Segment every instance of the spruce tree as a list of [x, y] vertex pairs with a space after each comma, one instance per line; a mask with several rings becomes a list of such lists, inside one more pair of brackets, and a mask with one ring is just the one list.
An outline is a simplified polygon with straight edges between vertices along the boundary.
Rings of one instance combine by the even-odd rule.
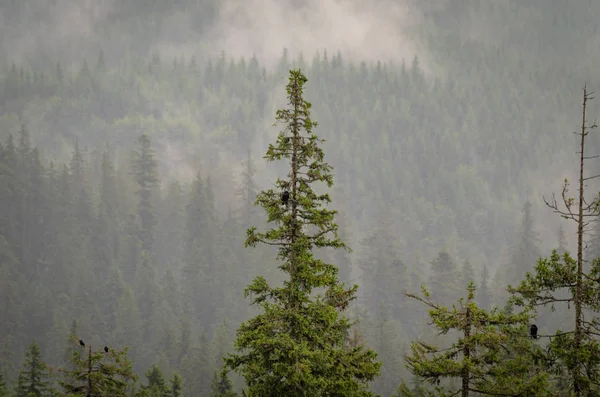
[[157, 164], [152, 147], [151, 141], [148, 135], [144, 134], [138, 138], [139, 149], [135, 152], [135, 159], [133, 165], [133, 174], [138, 187], [137, 193], [139, 197], [138, 212], [140, 225], [139, 234], [139, 238], [142, 244], [142, 248], [148, 252], [152, 252], [154, 240], [153, 234], [156, 223], [156, 217], [154, 209], [154, 199], [153, 194], [155, 188], [159, 182], [157, 171]]
[[[123, 397], [130, 395], [132, 384], [137, 380], [137, 376], [133, 373], [132, 365], [128, 358], [128, 349], [119, 350], [109, 347], [93, 351], [91, 344], [84, 347], [77, 346], [70, 358], [70, 369], [59, 368], [62, 378], [59, 383], [65, 394], [69, 396], [77, 396], [100, 397], [108, 396]], [[69, 335], [73, 344], [78, 344], [77, 338], [73, 335]]]
[[8, 388], [6, 383], [4, 374], [2, 368], [0, 368], [0, 397], [9, 397], [9, 395]]
[[587, 181], [598, 176], [585, 176], [585, 160], [591, 158], [585, 155], [585, 139], [596, 124], [588, 125], [586, 118], [587, 103], [594, 97], [584, 88], [580, 131], [576, 133], [579, 137], [579, 166], [578, 191], [576, 197], [569, 197], [569, 181], [565, 179], [561, 197], [563, 208], [559, 204], [554, 194], [550, 200], [544, 199], [546, 205], [562, 217], [575, 222], [577, 226], [577, 258], [572, 258], [568, 252], [561, 255], [555, 249], [548, 258], [542, 258], [538, 260], [533, 272], [529, 273], [517, 288], [509, 286], [509, 290], [513, 295], [513, 302], [518, 305], [534, 307], [550, 307], [553, 311], [556, 305], [567, 303], [569, 309], [574, 308], [573, 322], [565, 329], [559, 329], [551, 335], [541, 335], [550, 339], [546, 361], [552, 363], [556, 382], [561, 392], [578, 397], [600, 394], [600, 345], [597, 338], [600, 321], [597, 314], [600, 303], [600, 288], [598, 284], [600, 277], [600, 260], [596, 259], [584, 264], [584, 234], [589, 231], [591, 221], [598, 216], [598, 209], [600, 202], [598, 198], [588, 201], [585, 197], [585, 186]]
[[233, 391], [231, 382], [226, 374], [222, 372], [220, 373], [214, 372], [211, 382], [212, 397], [234, 397], [237, 395]]
[[[429, 313], [432, 323], [442, 335], [457, 331], [461, 333], [460, 337], [449, 347], [440, 348], [421, 341], [411, 343], [411, 353], [405, 357], [410, 372], [419, 378], [428, 382], [433, 386], [433, 390], [423, 389], [416, 392], [412, 391], [404, 384], [400, 385], [399, 396], [417, 396], [421, 395], [450, 396], [460, 395], [464, 397], [471, 395], [512, 396], [550, 396], [545, 372], [535, 370], [533, 353], [535, 349], [528, 333], [528, 325], [531, 313], [525, 310], [517, 314], [509, 313], [495, 308], [490, 311], [479, 308], [475, 302], [475, 286], [472, 281], [467, 288], [467, 299], [459, 298], [459, 304], [449, 308], [433, 301], [429, 292], [422, 286], [422, 296], [410, 294], [406, 295], [423, 303], [429, 308]], [[457, 386], [441, 382], [447, 379], [455, 379], [461, 382]]]
[[518, 282], [524, 278], [527, 271], [530, 271], [537, 260], [541, 255], [540, 251], [538, 247], [539, 239], [537, 234], [534, 229], [534, 221], [532, 211], [532, 204], [528, 199], [524, 205], [522, 210], [523, 216], [518, 237], [518, 243], [513, 251], [511, 263], [507, 277], [508, 284], [512, 284]]
[[558, 247], [557, 252], [558, 250], [559, 255], [563, 255], [566, 252], [568, 252], [568, 242], [566, 238], [565, 232], [563, 224], [560, 224], [558, 232]]
[[[270, 144], [265, 157], [269, 161], [290, 159], [289, 180], [277, 179], [276, 188], [259, 193], [256, 202], [266, 210], [269, 222], [275, 222], [278, 226], [261, 234], [255, 227], [248, 229], [246, 246], [254, 247], [258, 242], [278, 247], [279, 269], [288, 276], [281, 287], [271, 287], [263, 277], [256, 277], [244, 294], [254, 296], [254, 303], [260, 305], [264, 312], [239, 326], [235, 346], [238, 353], [229, 355], [225, 360], [225, 369], [235, 370], [244, 376], [247, 387], [246, 396], [372, 396], [367, 384], [378, 375], [380, 363], [376, 362], [376, 352], [361, 347], [344, 348], [351, 324], [342, 314], [354, 297], [358, 286], [347, 289], [338, 280], [336, 267], [314, 258], [312, 249], [318, 247], [345, 248], [344, 243], [337, 237], [337, 226], [334, 221], [336, 212], [320, 206], [330, 202], [329, 194], [317, 194], [311, 185], [322, 181], [330, 188], [333, 183], [332, 168], [324, 160], [324, 154], [318, 143], [322, 141], [311, 131], [316, 124], [310, 118], [311, 104], [303, 99], [304, 84], [307, 80], [300, 70], [291, 70], [287, 89], [289, 108], [278, 110], [276, 119], [287, 127], [279, 133], [276, 145]], [[289, 200], [282, 204], [283, 191], [289, 192]]]
[[47, 364], [42, 361], [40, 349], [37, 343], [33, 342], [29, 346], [27, 350], [24, 364], [18, 376], [17, 385], [15, 397], [42, 397], [55, 395], [51, 385], [51, 372]]
[[170, 391], [171, 397], [182, 397], [182, 387], [183, 389], [182, 383], [182, 379], [180, 375], [176, 373], [175, 373], [169, 382], [170, 387]]
[[147, 371], [145, 375], [147, 379], [147, 384], [141, 387], [141, 391], [138, 395], [138, 397], [170, 397], [170, 391], [165, 380], [162, 372], [156, 365], [152, 365], [152, 367]]

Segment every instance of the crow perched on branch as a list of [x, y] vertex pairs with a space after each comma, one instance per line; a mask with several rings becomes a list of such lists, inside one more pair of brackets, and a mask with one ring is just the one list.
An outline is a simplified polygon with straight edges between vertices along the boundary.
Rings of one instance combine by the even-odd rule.
[[80, 338], [79, 343], [82, 347], [85, 347], [85, 344]]
[[285, 190], [282, 195], [282, 203], [286, 205], [287, 205], [289, 198], [289, 192], [286, 190]]
[[530, 334], [531, 338], [536, 339], [538, 338], [537, 331], [538, 333], [538, 327], [534, 324], [533, 323], [530, 327]]
[[109, 349], [106, 345], [104, 348], [105, 353], [108, 353], [109, 351]]

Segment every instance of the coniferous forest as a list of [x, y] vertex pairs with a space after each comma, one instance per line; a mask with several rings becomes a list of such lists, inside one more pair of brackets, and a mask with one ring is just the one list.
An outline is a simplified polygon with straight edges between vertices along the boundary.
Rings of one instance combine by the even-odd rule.
[[[143, 2], [138, 0], [87, 2], [0, 1], [0, 337], [0, 397], [85, 396], [187, 397], [250, 396], [600, 396], [600, 221], [600, 132], [597, 128], [600, 49], [600, 2], [543, 0], [401, 2], [416, 23], [380, 19], [381, 25], [396, 24], [411, 55], [382, 35], [370, 47], [389, 46], [389, 57], [374, 57], [367, 44], [353, 44], [353, 54], [328, 44], [335, 29], [305, 28], [278, 32], [292, 40], [284, 45], [260, 34], [265, 47], [277, 43], [277, 59], [246, 45], [222, 44], [217, 35], [240, 28], [228, 20], [236, 1]], [[362, 24], [366, 17], [346, 12], [354, 1], [289, 1], [264, 5], [266, 15], [276, 7], [299, 20], [333, 9], [330, 22]], [[395, 15], [394, 3], [382, 0], [373, 7], [378, 18]], [[306, 46], [306, 35], [315, 41], [311, 53], [290, 50]]]

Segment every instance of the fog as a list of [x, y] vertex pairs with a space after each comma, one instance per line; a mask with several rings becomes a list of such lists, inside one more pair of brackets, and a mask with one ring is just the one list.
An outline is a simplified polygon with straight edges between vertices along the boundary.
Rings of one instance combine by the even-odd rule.
[[[277, 110], [287, 106], [288, 69], [301, 66], [308, 79], [305, 91], [328, 164], [333, 165], [334, 188], [316, 187], [317, 193], [330, 192], [343, 239], [354, 249], [350, 254], [318, 249], [317, 256], [337, 266], [342, 280], [359, 284], [358, 299], [346, 314], [362, 321], [358, 329], [384, 363], [383, 375], [371, 385], [377, 393], [389, 397], [403, 380], [412, 380], [402, 357], [414, 339], [449, 342], [428, 326], [427, 309], [402, 295], [426, 285], [444, 305], [456, 302], [471, 280], [478, 284], [478, 305], [505, 307], [508, 284], [518, 284], [540, 259], [559, 247], [559, 225], [565, 233], [566, 248], [573, 254], [576, 247], [576, 223], [560, 218], [542, 200], [560, 194], [566, 177], [570, 183], [569, 197], [576, 197], [580, 123], [583, 84], [595, 92], [600, 86], [600, 29], [592, 16], [600, 14], [600, 2], [529, 2], [462, 1], [254, 0], [176, 0], [171, 2], [131, 0], [5, 0], [0, 5], [0, 301], [16, 302], [0, 309], [0, 371], [11, 382], [17, 379], [29, 342], [39, 341], [43, 358], [52, 366], [64, 365], [68, 334], [75, 320], [79, 337], [99, 345], [130, 346], [135, 371], [142, 376], [155, 363], [167, 377], [181, 373], [186, 396], [210, 396], [210, 379], [233, 346], [236, 328], [260, 311], [242, 293], [256, 275], [274, 284], [283, 281], [273, 247], [244, 248], [247, 228], [268, 229], [266, 210], [249, 206], [261, 189], [275, 189], [276, 179], [290, 173], [288, 161], [266, 162], [263, 156], [284, 126], [274, 124]], [[138, 175], [141, 134], [148, 134], [156, 163], [156, 185], [146, 193]], [[600, 173], [598, 130], [587, 136], [586, 176]], [[551, 318], [548, 309], [540, 309], [539, 332], [550, 334], [572, 315], [568, 308]], [[600, 227], [592, 223], [586, 236], [586, 258], [600, 256]], [[597, 178], [585, 181], [588, 200], [596, 197], [600, 188]], [[590, 102], [587, 123], [600, 115], [600, 100]], [[249, 153], [255, 169], [246, 176]], [[237, 390], [244, 381], [232, 375]]]

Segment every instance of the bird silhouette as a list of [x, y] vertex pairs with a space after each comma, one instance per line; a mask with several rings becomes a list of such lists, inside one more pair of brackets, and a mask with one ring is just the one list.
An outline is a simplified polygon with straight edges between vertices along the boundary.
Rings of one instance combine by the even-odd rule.
[[537, 331], [538, 333], [538, 327], [534, 324], [533, 323], [530, 327], [530, 334], [531, 338], [536, 339], [538, 338]]
[[79, 343], [82, 347], [85, 347], [85, 344], [80, 338]]
[[282, 195], [282, 203], [286, 205], [287, 205], [289, 198], [289, 192], [286, 190], [285, 190]]
[[105, 353], [108, 353], [109, 351], [109, 349], [106, 345], [104, 348]]

